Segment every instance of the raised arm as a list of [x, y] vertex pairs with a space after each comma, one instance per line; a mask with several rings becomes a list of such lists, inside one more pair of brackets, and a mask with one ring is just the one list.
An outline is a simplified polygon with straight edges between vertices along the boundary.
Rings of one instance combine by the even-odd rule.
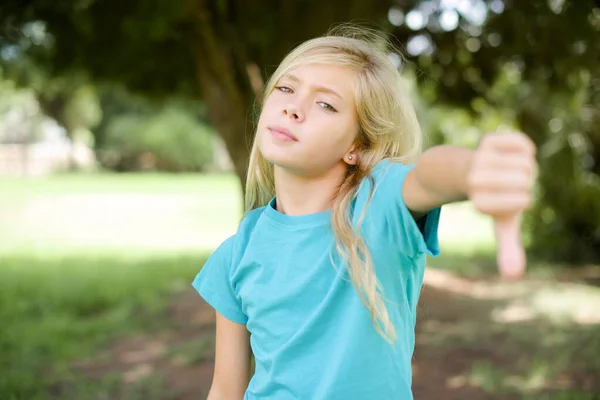
[[214, 375], [210, 391], [207, 400], [242, 400], [249, 382], [250, 360], [250, 353], [249, 334], [245, 326], [231, 321], [217, 312], [216, 323], [216, 349]]
[[536, 169], [535, 146], [527, 136], [521, 133], [494, 133], [485, 136], [476, 150], [472, 150], [450, 146], [438, 146], [426, 151], [413, 169], [408, 173], [402, 190], [404, 202], [416, 218], [430, 210], [452, 202], [470, 199], [477, 210], [494, 218], [498, 243], [498, 255], [499, 267], [504, 276], [520, 277], [525, 262], [520, 237], [520, 213], [530, 205], [532, 197], [532, 184]]
[[444, 145], [434, 147], [428, 150], [423, 154], [414, 168], [408, 172], [402, 189], [404, 202], [414, 215], [418, 217], [433, 209], [449, 203], [466, 200], [468, 199], [468, 186], [467, 182], [469, 170], [475, 151], [464, 148]]

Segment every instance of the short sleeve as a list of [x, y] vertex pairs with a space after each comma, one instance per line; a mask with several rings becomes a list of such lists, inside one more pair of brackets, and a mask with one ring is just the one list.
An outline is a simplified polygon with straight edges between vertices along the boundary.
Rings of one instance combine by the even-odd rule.
[[412, 258], [417, 257], [425, 253], [431, 256], [439, 256], [438, 230], [441, 208], [431, 210], [416, 222], [404, 201], [402, 193], [402, 189], [407, 174], [415, 165], [406, 165], [385, 161], [375, 167], [372, 174], [374, 180], [375, 188], [372, 196], [373, 212], [379, 214], [386, 226], [388, 234], [404, 254]]
[[218, 312], [231, 321], [242, 324], [246, 324], [247, 320], [247, 316], [243, 313], [239, 299], [236, 295], [231, 281], [235, 236], [232, 236], [224, 242], [214, 251], [193, 281], [192, 285], [204, 300], [214, 308]]

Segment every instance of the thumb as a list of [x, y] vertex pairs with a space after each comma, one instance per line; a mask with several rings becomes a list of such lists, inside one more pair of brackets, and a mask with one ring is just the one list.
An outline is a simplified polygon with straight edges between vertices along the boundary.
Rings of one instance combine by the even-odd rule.
[[521, 230], [520, 232], [521, 218], [520, 214], [511, 216], [505, 217], [495, 219], [495, 227], [497, 242], [497, 257], [499, 272], [501, 277], [509, 279], [518, 279], [524, 274], [526, 258], [521, 239]]

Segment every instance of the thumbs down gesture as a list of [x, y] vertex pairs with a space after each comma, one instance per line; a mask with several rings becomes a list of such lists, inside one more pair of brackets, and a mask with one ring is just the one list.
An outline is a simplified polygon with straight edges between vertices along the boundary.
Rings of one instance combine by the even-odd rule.
[[526, 262], [525, 254], [521, 237], [521, 214], [532, 203], [532, 189], [537, 170], [537, 165], [535, 157], [536, 149], [534, 144], [528, 136], [517, 132], [502, 133], [498, 132], [486, 135], [479, 145], [473, 156], [467, 178], [468, 195], [477, 210], [493, 218], [497, 242], [497, 258], [500, 275], [505, 278], [512, 279], [518, 279], [524, 274]]

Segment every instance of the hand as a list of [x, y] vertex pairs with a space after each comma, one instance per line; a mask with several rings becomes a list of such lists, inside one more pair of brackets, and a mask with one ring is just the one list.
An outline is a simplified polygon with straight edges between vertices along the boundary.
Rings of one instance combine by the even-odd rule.
[[492, 217], [495, 222], [495, 229], [497, 240], [497, 256], [500, 275], [506, 278], [513, 279], [521, 277], [524, 273], [526, 261], [520, 233], [521, 217], [522, 212], [532, 203], [532, 188], [537, 169], [535, 157], [536, 149], [532, 141], [525, 134], [513, 132], [510, 133], [493, 133], [485, 136], [475, 152], [472, 159], [467, 178], [468, 195], [477, 210]]

